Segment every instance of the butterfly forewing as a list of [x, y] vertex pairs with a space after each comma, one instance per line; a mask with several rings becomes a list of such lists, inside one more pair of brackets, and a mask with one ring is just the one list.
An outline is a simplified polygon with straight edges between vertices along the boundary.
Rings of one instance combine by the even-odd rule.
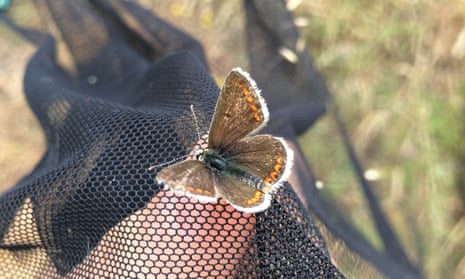
[[245, 71], [235, 68], [226, 79], [217, 102], [215, 111], [210, 128], [208, 143], [209, 148], [221, 151], [243, 138], [247, 135], [258, 130], [264, 125], [268, 119], [268, 111], [265, 103], [261, 96], [259, 91], [254, 82]]
[[200, 161], [194, 160], [187, 160], [162, 169], [157, 175], [156, 178], [157, 182], [168, 186], [176, 192], [180, 192], [189, 196], [194, 196], [203, 201], [213, 201], [217, 200], [216, 192], [213, 181], [213, 174], [211, 170], [207, 165]]
[[280, 183], [288, 178], [292, 164], [293, 156], [292, 152], [286, 145], [283, 139], [271, 136], [272, 135], [258, 135], [242, 139], [230, 147], [225, 154], [238, 168], [256, 177], [261, 179], [270, 186], [272, 185], [279, 186]]

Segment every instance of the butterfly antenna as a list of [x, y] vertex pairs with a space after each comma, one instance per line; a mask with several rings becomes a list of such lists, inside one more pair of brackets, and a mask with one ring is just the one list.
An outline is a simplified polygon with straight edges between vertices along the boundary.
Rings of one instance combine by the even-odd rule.
[[169, 165], [176, 162], [180, 160], [180, 158], [176, 158], [171, 160], [170, 161], [159, 164], [154, 165], [149, 167], [148, 170], [149, 171], [151, 171], [157, 168], [163, 167], [164, 166]]
[[[201, 140], [199, 127], [197, 117], [194, 110], [194, 106], [192, 103], [190, 106], [191, 113], [192, 112], [195, 123], [196, 130], [197, 134], [199, 140]], [[164, 166], [169, 165], [176, 162], [180, 160], [180, 158], [176, 158], [174, 159], [169, 161], [161, 164], [154, 165], [149, 167], [148, 170], [151, 171], [157, 168], [163, 167]]]
[[194, 105], [192, 103], [190, 106], [191, 112], [192, 112], [195, 123], [196, 130], [198, 137], [199, 140], [201, 140], [199, 127], [198, 122], [194, 109]]

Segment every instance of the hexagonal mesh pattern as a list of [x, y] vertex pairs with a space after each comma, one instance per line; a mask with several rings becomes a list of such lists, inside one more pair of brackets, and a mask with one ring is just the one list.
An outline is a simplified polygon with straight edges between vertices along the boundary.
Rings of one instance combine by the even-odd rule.
[[[225, 203], [203, 203], [162, 189], [154, 180], [156, 173], [164, 164], [184, 159], [199, 138], [189, 106], [193, 104], [202, 133], [207, 131], [219, 90], [217, 86], [203, 68], [188, 55], [180, 53], [163, 59], [149, 71], [148, 77], [133, 99], [124, 103], [111, 101], [119, 92], [103, 96], [91, 93], [93, 89], [75, 91], [54, 80], [39, 80], [40, 84], [26, 83], [27, 98], [43, 127], [48, 141], [47, 153], [36, 170], [0, 199], [0, 277], [9, 278], [217, 278], [244, 277], [269, 278], [329, 278], [342, 276], [331, 263], [324, 243], [317, 229], [288, 185], [279, 190], [269, 209], [262, 213], [250, 214], [237, 211]], [[159, 165], [155, 170], [148, 170], [151, 165]]]

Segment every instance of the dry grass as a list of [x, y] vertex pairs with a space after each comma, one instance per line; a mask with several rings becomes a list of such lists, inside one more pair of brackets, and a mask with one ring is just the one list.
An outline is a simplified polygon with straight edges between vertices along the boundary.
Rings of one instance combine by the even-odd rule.
[[45, 140], [38, 123], [27, 104], [22, 88], [22, 81], [26, 67], [27, 62], [34, 49], [32, 46], [28, 45], [9, 31], [4, 26], [0, 26], [0, 39], [2, 42], [0, 49], [0, 78], [0, 125], [2, 132], [0, 136], [0, 169], [3, 169], [0, 173], [0, 194], [11, 186], [22, 177], [30, 172], [40, 159], [45, 149]]
[[[465, 223], [463, 201], [463, 176], [465, 147], [462, 141], [465, 86], [465, 6], [463, 1], [451, 0], [445, 5], [436, 1], [420, 1], [395, 0], [377, 1], [315, 0], [302, 1], [293, 13], [308, 22], [301, 30], [320, 70], [324, 75], [339, 105], [358, 152], [365, 166], [380, 174], [373, 184], [384, 208], [412, 259], [420, 264], [427, 278], [465, 278]], [[0, 37], [6, 36], [8, 44], [1, 46], [0, 123], [3, 132], [0, 141], [1, 191], [31, 170], [44, 151], [44, 138], [22, 95], [21, 81], [27, 59], [34, 49], [1, 28]], [[235, 66], [246, 66], [243, 36], [243, 20], [240, 3], [233, 1], [154, 1], [144, 0], [143, 4], [153, 9], [161, 16], [202, 41], [205, 47], [213, 72], [221, 77]], [[327, 117], [301, 138], [316, 174], [325, 184], [324, 192], [338, 203], [372, 243], [379, 245], [362, 198], [331, 119]]]
[[[447, 7], [433, 1], [378, 1], [374, 3], [362, 1], [314, 1], [300, 13], [312, 15], [308, 30], [303, 32], [308, 35], [321, 34], [320, 38], [311, 38], [317, 64], [324, 73], [344, 115], [356, 147], [366, 167], [377, 171], [380, 176], [374, 183], [383, 207], [399, 234], [412, 259], [421, 264], [427, 278], [464, 278], [464, 236], [460, 229], [463, 225], [462, 201], [458, 196], [458, 190], [462, 185], [456, 184], [460, 155], [465, 150], [461, 147], [460, 134], [463, 123], [459, 120], [464, 108], [464, 70], [463, 66], [464, 40], [460, 35], [465, 25], [465, 8], [462, 1], [450, 1]], [[361, 195], [354, 182], [353, 176], [335, 133], [334, 125], [328, 118], [303, 137], [302, 141], [312, 143], [307, 153], [319, 177], [326, 182], [328, 192], [350, 213], [351, 218], [373, 243], [378, 243], [368, 218]]]

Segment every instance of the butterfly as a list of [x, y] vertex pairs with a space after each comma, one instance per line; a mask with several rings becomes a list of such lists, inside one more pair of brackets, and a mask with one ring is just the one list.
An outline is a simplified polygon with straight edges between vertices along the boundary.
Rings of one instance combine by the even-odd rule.
[[268, 108], [255, 83], [248, 73], [239, 68], [234, 68], [226, 79], [220, 93], [209, 129], [207, 143], [207, 148], [197, 153], [194, 158], [179, 162], [164, 168], [156, 176], [157, 183], [166, 185], [175, 192], [179, 192], [189, 197], [196, 197], [199, 201], [211, 202], [216, 201], [220, 198], [225, 200], [236, 209], [245, 212], [253, 213], [265, 210], [270, 206], [272, 195], [289, 177], [293, 162], [293, 153], [282, 138], [266, 135], [254, 135], [265, 126], [269, 118]]

